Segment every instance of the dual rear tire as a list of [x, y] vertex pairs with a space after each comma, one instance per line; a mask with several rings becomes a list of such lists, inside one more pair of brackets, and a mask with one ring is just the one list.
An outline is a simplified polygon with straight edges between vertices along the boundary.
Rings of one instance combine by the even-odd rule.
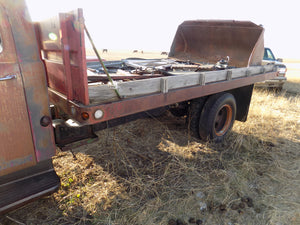
[[236, 112], [236, 103], [235, 99], [233, 95], [229, 93], [220, 93], [207, 97], [203, 97], [192, 101], [190, 107], [190, 128], [194, 136], [206, 141], [210, 140], [216, 142], [222, 142], [231, 129], [235, 120]]

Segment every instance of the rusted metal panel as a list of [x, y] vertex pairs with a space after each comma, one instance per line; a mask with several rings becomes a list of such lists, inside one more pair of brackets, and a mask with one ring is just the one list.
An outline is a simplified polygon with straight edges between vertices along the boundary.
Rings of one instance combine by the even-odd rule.
[[26, 62], [26, 63], [21, 64], [23, 78], [26, 97], [31, 124], [35, 147], [37, 161], [40, 161], [48, 159], [55, 155], [55, 151], [54, 136], [51, 124], [47, 125], [46, 127], [41, 125], [41, 121], [42, 117], [47, 117], [51, 118], [49, 107], [49, 101], [47, 93], [46, 79], [43, 65], [39, 62], [31, 63]]
[[264, 41], [263, 37], [264, 29], [251, 22], [245, 21], [201, 20], [195, 21], [185, 21], [179, 26], [173, 41], [169, 55], [171, 57], [184, 60], [188, 60], [207, 63], [215, 63], [222, 59], [224, 59], [229, 55], [229, 66], [240, 67], [245, 67], [251, 65], [260, 65], [263, 56], [264, 46]]
[[0, 79], [2, 79], [10, 75], [12, 76], [12, 79], [4, 80], [0, 80], [0, 148], [0, 176], [34, 165], [36, 161], [33, 142], [25, 97], [23, 89], [23, 83], [19, 68], [14, 44], [9, 22], [1, 2], [0, 3], [0, 21], [1, 19], [0, 28], [1, 42], [3, 46], [3, 50], [0, 54]]
[[61, 48], [62, 53], [63, 65], [65, 80], [65, 86], [64, 88], [66, 92], [67, 97], [72, 100], [74, 99], [72, 83], [73, 83], [72, 78], [71, 65], [70, 56], [70, 52], [72, 51], [71, 47], [69, 43], [69, 39], [67, 38], [68, 32], [67, 34], [68, 28], [67, 29], [68, 19], [68, 15], [61, 13], [59, 15], [60, 26], [61, 42], [62, 50]]
[[[14, 101], [18, 101], [18, 104], [12, 104], [12, 102], [5, 102], [5, 105], [14, 105], [9, 107], [17, 107], [18, 108], [22, 101], [24, 106], [27, 102], [27, 109], [22, 112], [27, 114], [27, 120], [23, 119], [18, 122], [15, 126], [19, 126], [23, 123], [28, 123], [29, 118], [30, 125], [29, 130], [22, 132], [25, 136], [29, 133], [31, 135], [30, 140], [33, 142], [35, 150], [35, 157], [37, 161], [42, 161], [50, 158], [55, 154], [55, 149], [53, 133], [51, 125], [44, 127], [40, 123], [42, 116], [50, 116], [48, 96], [47, 95], [47, 89], [45, 72], [43, 64], [41, 60], [32, 23], [31, 23], [25, 3], [21, 0], [10, 2], [4, 1], [6, 5], [2, 4], [7, 15], [15, 15], [13, 16], [7, 16], [7, 21], [10, 25], [13, 38], [10, 39], [8, 44], [13, 45], [15, 49], [8, 49], [16, 54], [17, 54], [15, 62], [8, 62], [19, 68], [19, 82], [23, 82], [15, 89], [19, 89], [18, 94], [14, 96]], [[22, 144], [18, 150], [11, 147], [6, 150], [17, 151], [23, 152], [22, 148], [27, 149], [26, 145]], [[11, 32], [7, 30], [3, 30], [0, 32]], [[14, 132], [9, 135], [14, 138]], [[4, 45], [4, 49], [3, 54], [7, 50]], [[4, 68], [8, 63], [3, 63]], [[20, 92], [24, 93], [22, 98], [22, 96]]]
[[64, 68], [63, 64], [59, 64], [54, 62], [48, 61], [46, 59], [45, 64], [47, 71], [48, 85], [58, 91], [66, 95], [67, 95], [66, 88], [65, 90], [66, 84], [66, 79], [65, 75]]
[[[121, 117], [140, 112], [188, 100], [229, 90], [244, 86], [250, 85], [260, 81], [273, 78], [277, 75], [277, 71], [263, 74], [226, 81], [222, 82], [212, 83], [202, 86], [196, 86], [169, 91], [168, 93], [162, 93], [144, 96], [122, 100], [110, 103], [95, 105], [91, 105], [87, 106], [70, 101], [63, 95], [53, 90], [49, 89], [49, 95], [52, 102], [64, 112], [70, 115], [70, 117], [84, 125], [93, 124]], [[97, 121], [94, 117], [94, 112], [100, 108], [104, 113], [103, 117]], [[89, 120], [84, 120], [80, 117], [82, 112], [88, 112], [90, 116]]]
[[89, 104], [87, 73], [85, 57], [86, 58], [85, 52], [84, 37], [83, 16], [82, 9], [77, 9], [79, 10], [68, 13], [60, 13], [58, 17], [54, 17], [45, 21], [39, 22], [36, 26], [37, 33], [45, 62], [49, 82], [49, 86], [65, 95], [70, 100], [78, 101], [86, 105]]
[[0, 176], [35, 164], [36, 160], [32, 138], [30, 125], [23, 88], [22, 78], [18, 70], [18, 66], [12, 65], [4, 65], [0, 64], [0, 79], [6, 74], [12, 74], [17, 75], [15, 79], [4, 81], [0, 81], [0, 97], [1, 95], [0, 104], [0, 144]]
[[72, 76], [72, 87], [74, 99], [86, 105], [90, 104], [89, 103], [88, 86], [87, 74], [86, 57], [85, 45], [84, 32], [84, 25], [83, 10], [79, 8], [77, 11], [73, 11], [71, 14], [67, 14], [66, 23], [67, 32], [65, 37], [68, 37], [68, 42], [70, 49], [71, 72]]

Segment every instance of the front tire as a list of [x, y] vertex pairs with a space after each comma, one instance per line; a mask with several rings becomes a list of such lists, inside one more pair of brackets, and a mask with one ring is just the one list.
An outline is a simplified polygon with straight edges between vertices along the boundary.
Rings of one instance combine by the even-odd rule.
[[236, 103], [235, 99], [233, 95], [229, 93], [219, 93], [208, 98], [203, 108], [199, 121], [199, 135], [201, 139], [206, 140], [211, 140], [215, 142], [222, 142], [227, 134], [229, 133], [232, 128], [233, 124], [235, 120], [236, 112]]

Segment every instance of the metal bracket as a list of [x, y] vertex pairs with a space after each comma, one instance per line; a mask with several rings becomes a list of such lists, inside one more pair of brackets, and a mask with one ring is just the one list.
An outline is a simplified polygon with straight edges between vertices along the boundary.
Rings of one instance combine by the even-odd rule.
[[204, 73], [200, 73], [199, 79], [199, 83], [201, 86], [205, 85], [205, 74]]
[[251, 71], [247, 69], [246, 72], [246, 77], [252, 76], [251, 75]]
[[168, 82], [167, 78], [161, 78], [160, 88], [162, 93], [167, 93], [168, 91]]
[[233, 71], [229, 70], [228, 69], [226, 78], [228, 81], [232, 80], [232, 72]]

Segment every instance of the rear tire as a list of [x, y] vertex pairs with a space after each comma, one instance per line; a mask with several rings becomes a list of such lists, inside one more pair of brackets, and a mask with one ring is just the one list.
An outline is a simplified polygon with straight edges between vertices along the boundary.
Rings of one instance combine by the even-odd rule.
[[215, 142], [222, 142], [227, 134], [229, 133], [232, 128], [235, 119], [236, 113], [236, 103], [235, 99], [233, 95], [229, 93], [220, 93], [210, 97], [205, 104], [201, 113], [199, 121], [199, 128], [198, 130], [200, 138], [204, 140], [211, 140]]
[[200, 138], [199, 131], [199, 122], [202, 110], [204, 106], [207, 99], [207, 97], [200, 97], [202, 98], [193, 99], [190, 103], [190, 105], [188, 113], [188, 118], [187, 116], [189, 128], [193, 136], [197, 137], [195, 138]]

